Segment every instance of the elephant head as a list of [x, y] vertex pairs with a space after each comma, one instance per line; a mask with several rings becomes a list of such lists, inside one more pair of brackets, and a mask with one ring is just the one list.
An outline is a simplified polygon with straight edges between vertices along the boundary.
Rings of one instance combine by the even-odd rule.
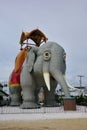
[[57, 84], [60, 84], [61, 87], [64, 92], [66, 97], [70, 97], [70, 95], [68, 87], [70, 87], [66, 80], [65, 76], [66, 68], [66, 63], [65, 59], [66, 55], [65, 50], [58, 44], [54, 42], [47, 42], [47, 43], [42, 45], [39, 47], [31, 47], [28, 52], [27, 57], [23, 65], [21, 75], [20, 81], [21, 79], [21, 85], [23, 93], [23, 101], [22, 108], [31, 108], [36, 107], [34, 103], [35, 98], [34, 93], [36, 87], [47, 86], [48, 90], [46, 90], [46, 100], [51, 100], [54, 93], [55, 87], [56, 89]]
[[47, 87], [48, 87], [49, 92], [51, 88], [50, 85], [50, 76], [52, 76], [61, 86], [64, 91], [65, 95], [65, 96], [69, 96], [68, 85], [65, 79], [66, 63], [65, 58], [66, 54], [64, 50], [61, 46], [54, 42], [47, 42], [47, 43], [43, 45], [36, 49], [37, 48], [31, 48], [31, 49], [28, 54], [28, 56], [26, 60], [29, 66], [28, 70], [29, 70], [30, 73], [32, 69], [34, 73], [34, 74], [39, 76], [43, 74], [44, 79]]

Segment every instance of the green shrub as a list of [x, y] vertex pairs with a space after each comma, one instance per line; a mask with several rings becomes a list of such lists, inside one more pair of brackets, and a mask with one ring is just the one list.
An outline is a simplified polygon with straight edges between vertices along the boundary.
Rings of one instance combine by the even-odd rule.
[[85, 96], [82, 95], [74, 97], [76, 98], [76, 104], [79, 105], [85, 105], [86, 107], [87, 103], [87, 96]]

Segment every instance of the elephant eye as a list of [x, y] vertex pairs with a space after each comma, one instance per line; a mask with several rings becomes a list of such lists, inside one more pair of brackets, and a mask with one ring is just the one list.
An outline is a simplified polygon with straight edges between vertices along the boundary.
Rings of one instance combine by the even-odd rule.
[[51, 52], [47, 51], [46, 50], [43, 54], [43, 59], [46, 60], [50, 60], [51, 56]]

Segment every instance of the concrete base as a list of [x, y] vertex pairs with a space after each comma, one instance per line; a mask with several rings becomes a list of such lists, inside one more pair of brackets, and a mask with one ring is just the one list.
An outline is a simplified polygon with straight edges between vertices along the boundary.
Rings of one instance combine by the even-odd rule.
[[64, 109], [65, 111], [69, 110], [74, 111], [76, 110], [76, 102], [75, 98], [69, 97], [67, 98], [66, 96], [64, 99]]

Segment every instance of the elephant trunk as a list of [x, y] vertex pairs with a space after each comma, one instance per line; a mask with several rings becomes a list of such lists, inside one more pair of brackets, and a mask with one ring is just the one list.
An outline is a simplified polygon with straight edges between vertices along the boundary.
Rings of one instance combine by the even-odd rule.
[[[70, 88], [74, 90], [77, 90], [67, 82], [65, 75], [58, 71], [58, 70], [54, 72], [51, 71], [51, 74], [54, 78], [60, 85], [65, 94], [66, 97], [69, 97], [70, 95], [69, 89], [67, 88]], [[47, 87], [50, 92], [51, 87], [50, 86], [50, 75], [49, 71], [50, 73], [49, 68], [49, 62], [47, 62], [45, 61], [43, 65], [43, 76]]]
[[68, 87], [68, 85], [63, 74], [61, 74], [63, 73], [57, 70], [54, 72], [52, 72], [52, 74], [55, 79], [60, 85], [62, 89], [65, 94], [66, 97], [70, 97], [70, 93]]

